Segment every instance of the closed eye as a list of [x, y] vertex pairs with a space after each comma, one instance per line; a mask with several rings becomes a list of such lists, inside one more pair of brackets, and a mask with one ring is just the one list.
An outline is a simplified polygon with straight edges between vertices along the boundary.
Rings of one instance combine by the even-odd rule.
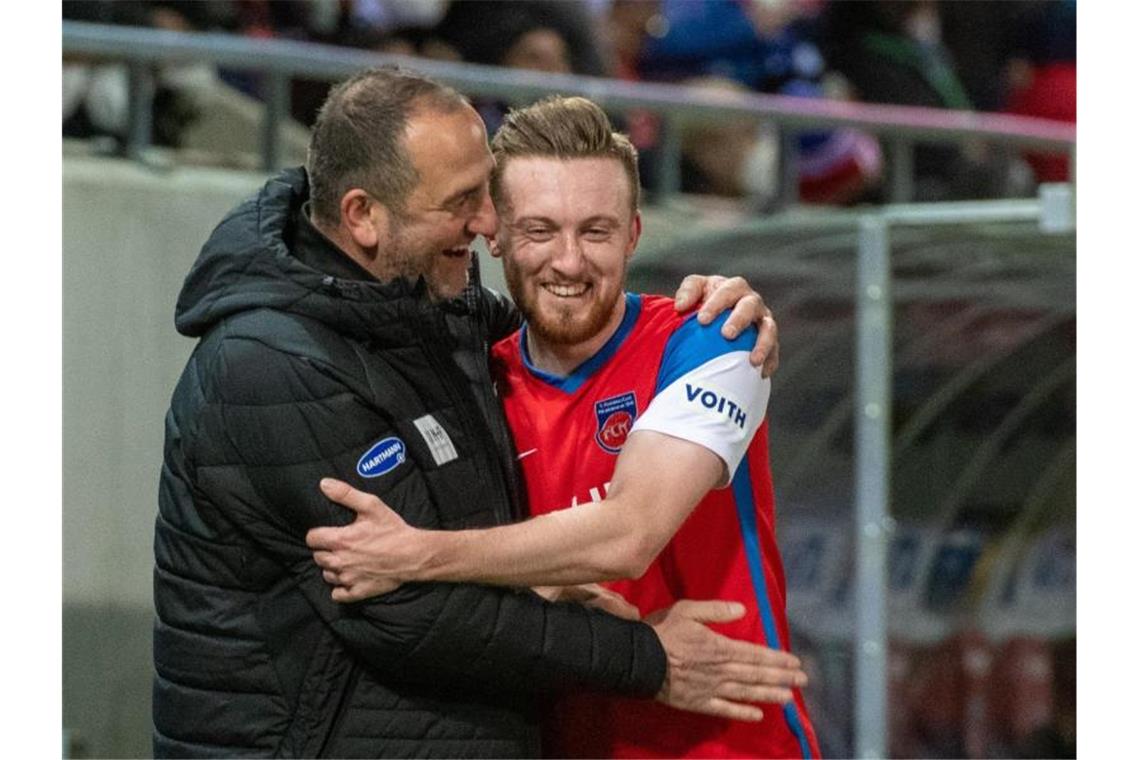
[[529, 239], [543, 241], [548, 240], [553, 236], [553, 232], [550, 228], [542, 227], [529, 227], [524, 229], [524, 233]]
[[464, 194], [458, 198], [455, 205], [460, 208], [466, 208], [475, 204], [480, 198], [480, 192], [472, 190]]

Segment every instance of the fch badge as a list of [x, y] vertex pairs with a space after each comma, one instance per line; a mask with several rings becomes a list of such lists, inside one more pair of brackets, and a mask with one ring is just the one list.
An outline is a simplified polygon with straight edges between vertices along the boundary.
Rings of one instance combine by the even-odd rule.
[[631, 391], [620, 395], [595, 402], [595, 412], [598, 423], [594, 441], [605, 451], [615, 455], [619, 453], [627, 438], [637, 414], [635, 394]]

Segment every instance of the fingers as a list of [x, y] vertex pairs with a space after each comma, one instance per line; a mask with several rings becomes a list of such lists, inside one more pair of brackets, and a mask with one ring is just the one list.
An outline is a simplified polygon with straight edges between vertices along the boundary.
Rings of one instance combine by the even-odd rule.
[[693, 707], [694, 711], [739, 721], [758, 722], [762, 719], [764, 714], [761, 709], [752, 705], [741, 704], [717, 697], [712, 697], [706, 703]]
[[306, 543], [309, 548], [315, 551], [319, 550], [323, 550], [324, 552], [333, 551], [342, 547], [338, 537], [344, 528], [326, 526], [310, 529], [306, 534]]
[[757, 667], [782, 669], [801, 673], [801, 663], [799, 659], [790, 653], [753, 643], [730, 638], [717, 633], [713, 633], [720, 648], [720, 653], [724, 658], [726, 662], [738, 663], [746, 667]]
[[323, 478], [320, 482], [320, 488], [327, 498], [356, 512], [366, 511], [373, 508], [381, 502], [377, 497], [354, 488], [345, 482], [332, 478]]
[[743, 702], [777, 704], [784, 704], [793, 699], [793, 692], [788, 688], [733, 682], [728, 682], [721, 685], [717, 690], [717, 697], [736, 702]]
[[332, 587], [331, 597], [335, 602], [343, 603], [359, 601], [394, 590], [397, 586], [393, 584], [382, 584], [367, 582], [353, 582], [344, 575], [331, 571], [322, 571], [322, 579]]
[[750, 364], [762, 367], [762, 376], [766, 378], [771, 376], [778, 366], [778, 351], [779, 345], [777, 324], [765, 307], [766, 315], [760, 320], [758, 328], [759, 332], [756, 343], [750, 354]]
[[762, 370], [762, 378], [770, 378], [777, 370], [779, 365], [779, 348], [777, 344], [764, 360]]
[[363, 590], [360, 586], [334, 586], [331, 595], [333, 601], [340, 603], [347, 603], [360, 601], [371, 596]]
[[342, 564], [339, 557], [333, 552], [321, 549], [313, 552], [313, 558], [315, 563], [323, 569], [333, 572], [339, 572], [342, 568]]
[[[701, 325], [709, 324], [715, 317], [752, 293], [762, 305], [759, 295], [754, 293], [746, 281], [740, 277], [724, 278], [715, 276], [709, 278], [705, 288], [705, 298], [697, 317]], [[745, 324], [752, 323], [754, 319], [746, 319]], [[716, 281], [715, 289], [710, 289]]]
[[[697, 601], [691, 600], [683, 600], [676, 603], [671, 609], [693, 620], [704, 623], [711, 622], [729, 622], [741, 618], [745, 613], [745, 606], [739, 603], [720, 600]], [[716, 634], [712, 634], [733, 643], [739, 643]]]
[[704, 294], [707, 277], [695, 274], [684, 277], [675, 295], [675, 309], [680, 312], [685, 311], [699, 303]]
[[629, 603], [619, 596], [599, 595], [587, 603], [587, 606], [595, 607], [618, 617], [629, 620], [641, 620], [639, 608]]
[[800, 688], [807, 685], [808, 679], [806, 673], [797, 668], [756, 666], [743, 664], [734, 662], [726, 665], [720, 672], [723, 678], [728, 681], [755, 686], [770, 687], [781, 689]]
[[362, 581], [357, 583], [334, 586], [331, 595], [333, 600], [340, 603], [357, 602], [391, 592], [398, 588], [398, 584]]

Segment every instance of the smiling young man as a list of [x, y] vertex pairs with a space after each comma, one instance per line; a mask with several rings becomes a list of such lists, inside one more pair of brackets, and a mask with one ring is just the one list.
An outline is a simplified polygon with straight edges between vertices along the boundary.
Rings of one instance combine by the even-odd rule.
[[[644, 614], [682, 599], [727, 599], [742, 604], [747, 613], [720, 630], [778, 651], [789, 648], [783, 573], [775, 538], [773, 493], [768, 465], [766, 409], [770, 385], [748, 361], [750, 330], [732, 340], [674, 309], [672, 299], [625, 293], [626, 270], [641, 235], [636, 151], [624, 136], [615, 134], [601, 109], [582, 98], [554, 98], [510, 114], [491, 144], [497, 162], [490, 187], [501, 222], [492, 250], [503, 259], [508, 286], [527, 322], [492, 350], [496, 381], [524, 472], [532, 520], [512, 526], [445, 534], [408, 528], [376, 500], [331, 480], [321, 483], [326, 493], [360, 513], [352, 527], [313, 530], [307, 539], [338, 600], [353, 600], [416, 579], [472, 580], [497, 584], [564, 585], [601, 581]], [[756, 716], [753, 705], [737, 705], [730, 718], [678, 713], [658, 705], [615, 697], [571, 695], [558, 702], [545, 725], [544, 746], [553, 757], [818, 757], [819, 749], [799, 689], [803, 677], [782, 681], [777, 674], [769, 698], [738, 700], [773, 704], [759, 725], [742, 720]], [[602, 602], [616, 608], [619, 603], [602, 593]]]

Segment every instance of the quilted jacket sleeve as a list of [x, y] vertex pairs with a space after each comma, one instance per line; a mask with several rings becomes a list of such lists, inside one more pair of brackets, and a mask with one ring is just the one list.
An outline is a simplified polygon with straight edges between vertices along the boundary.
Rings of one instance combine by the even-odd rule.
[[548, 603], [531, 593], [469, 584], [409, 584], [383, 597], [348, 606], [334, 603], [303, 538], [314, 526], [347, 523], [353, 514], [325, 499], [317, 485], [321, 476], [335, 476], [371, 490], [415, 524], [430, 523], [436, 510], [423, 474], [411, 459], [387, 477], [364, 480], [356, 474], [356, 464], [367, 444], [393, 434], [391, 425], [309, 357], [290, 354], [247, 338], [221, 340], [213, 353], [199, 359], [201, 396], [194, 406], [193, 465], [195, 486], [201, 498], [268, 556], [287, 568], [314, 611], [358, 657], [392, 678], [431, 685], [498, 692], [549, 692], [580, 688], [649, 697], [658, 691], [665, 675], [665, 654], [652, 628], [575, 605]]

